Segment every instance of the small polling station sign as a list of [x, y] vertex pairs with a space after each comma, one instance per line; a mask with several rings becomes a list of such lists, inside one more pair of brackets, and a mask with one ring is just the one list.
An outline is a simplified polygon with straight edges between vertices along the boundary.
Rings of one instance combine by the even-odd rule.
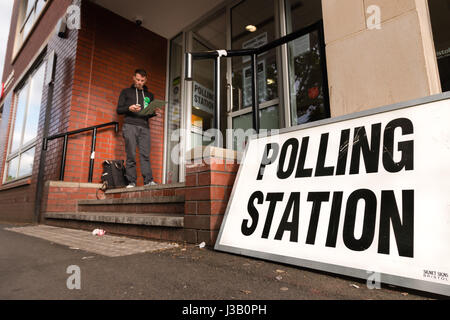
[[218, 250], [316, 269], [366, 279], [373, 273], [377, 273], [381, 282], [450, 296], [450, 128], [448, 122], [450, 118], [450, 93], [422, 99], [282, 130], [276, 135], [253, 138], [247, 145], [215, 247]]

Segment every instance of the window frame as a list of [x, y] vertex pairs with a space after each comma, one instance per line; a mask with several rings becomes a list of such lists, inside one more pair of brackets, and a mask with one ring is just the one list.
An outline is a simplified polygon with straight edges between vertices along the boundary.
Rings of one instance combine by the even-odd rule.
[[[33, 32], [36, 26], [51, 2], [54, 0], [43, 0], [45, 3], [39, 12], [36, 12], [38, 0], [22, 0], [20, 4], [19, 11], [15, 40], [14, 48], [11, 62], [13, 63], [18, 56], [24, 45]], [[26, 24], [28, 23], [29, 19], [34, 19], [27, 34], [25, 36], [23, 33]], [[28, 2], [25, 1], [34, 1], [32, 8], [28, 14], [28, 16], [26, 12]]]
[[[34, 15], [35, 15], [36, 5], [38, 0], [26, 0], [29, 1], [34, 1], [34, 3], [30, 11], [27, 16], [27, 14], [25, 10], [25, 19], [24, 17], [22, 24], [21, 22], [21, 26], [19, 30], [19, 33], [23, 33], [24, 29], [25, 26], [29, 19], [31, 19], [31, 16]], [[24, 9], [26, 10], [26, 8]], [[28, 2], [27, 3], [28, 5]], [[33, 18], [34, 20], [34, 17]]]
[[[43, 70], [44, 76], [44, 80], [41, 91], [43, 91], [45, 84], [45, 76], [46, 60], [41, 60], [36, 63], [28, 73], [26, 77], [17, 87], [14, 91], [14, 100], [12, 113], [13, 115], [11, 119], [9, 131], [8, 146], [5, 161], [3, 178], [2, 184], [9, 184], [32, 176], [33, 170], [28, 174], [19, 175], [22, 155], [37, 146], [38, 136], [38, 129], [35, 137], [23, 144], [23, 140], [26, 129], [26, 122], [30, 109], [30, 98], [32, 86], [31, 82], [41, 67], [45, 69]], [[13, 141], [14, 129], [16, 125], [16, 117], [19, 99], [19, 95], [23, 89], [27, 87], [27, 84], [30, 84], [26, 93], [26, 103], [22, 125], [22, 129], [20, 133], [20, 143], [17, 149], [12, 152], [11, 151]], [[13, 159], [18, 158], [17, 170], [14, 178], [10, 180], [7, 180], [8, 176], [8, 165]], [[42, 102], [42, 95], [41, 98], [41, 104], [39, 109], [39, 113], [41, 112]]]

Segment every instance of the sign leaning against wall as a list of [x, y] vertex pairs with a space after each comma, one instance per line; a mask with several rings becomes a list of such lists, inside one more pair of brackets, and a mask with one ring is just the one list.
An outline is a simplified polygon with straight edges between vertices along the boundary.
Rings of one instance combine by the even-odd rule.
[[450, 256], [448, 247], [450, 242], [450, 133], [447, 120], [450, 116], [450, 93], [441, 95], [287, 129], [276, 135], [250, 140], [244, 155], [215, 247], [219, 250], [367, 279], [370, 274], [377, 273], [381, 282], [450, 296]]

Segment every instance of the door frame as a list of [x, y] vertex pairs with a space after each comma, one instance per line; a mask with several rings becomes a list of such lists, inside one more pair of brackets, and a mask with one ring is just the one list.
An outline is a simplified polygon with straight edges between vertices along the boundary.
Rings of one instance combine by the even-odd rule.
[[[278, 98], [264, 102], [259, 105], [260, 111], [271, 106], [278, 105], [279, 121], [279, 129], [292, 127], [290, 93], [288, 49], [288, 44], [284, 44], [276, 48], [276, 60], [278, 76]], [[184, 164], [186, 163], [186, 152], [192, 148], [190, 135], [191, 129], [192, 103], [192, 82], [184, 80], [186, 62], [183, 57], [182, 61], [181, 92], [180, 96], [181, 120], [180, 127], [183, 133], [180, 137], [180, 149], [179, 182], [184, 182], [186, 172]], [[206, 23], [212, 17], [225, 10], [226, 28], [226, 48], [216, 48], [219, 49], [231, 49], [231, 9], [244, 0], [226, 0], [217, 6], [182, 30], [183, 38], [183, 52], [187, 52], [192, 51], [193, 45], [193, 39], [196, 38], [203, 44], [208, 45], [210, 44], [199, 36], [194, 34], [194, 29], [200, 25]], [[226, 58], [222, 58], [220, 63], [226, 63], [226, 88], [222, 88], [222, 91], [226, 96], [227, 129], [232, 128], [233, 118], [253, 112], [251, 106], [232, 112], [233, 95], [232, 87], [232, 59]], [[287, 35], [286, 15], [285, 0], [273, 0], [274, 4], [275, 38], [279, 38]], [[330, 112], [328, 92], [328, 83], [326, 65], [325, 46], [323, 42], [321, 49], [323, 53], [322, 69], [325, 74], [326, 83], [324, 83], [324, 87], [328, 112]], [[165, 144], [163, 176], [163, 181], [167, 182], [167, 174], [166, 172], [168, 151]], [[166, 113], [165, 130], [165, 139], [169, 138], [167, 128], [167, 120], [168, 116]], [[170, 54], [170, 43], [176, 36], [169, 41], [168, 48]], [[169, 71], [170, 61], [167, 62], [167, 69]], [[167, 83], [166, 96], [168, 93], [169, 83]], [[322, 24], [321, 35], [323, 38], [323, 26]]]

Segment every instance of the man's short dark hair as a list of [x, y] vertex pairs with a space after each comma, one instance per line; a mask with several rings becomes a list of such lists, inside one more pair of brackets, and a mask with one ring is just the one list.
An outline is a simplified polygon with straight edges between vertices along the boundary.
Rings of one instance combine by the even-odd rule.
[[147, 77], [147, 72], [145, 70], [141, 69], [136, 69], [135, 71], [135, 75], [138, 74], [142, 76], [143, 77]]

